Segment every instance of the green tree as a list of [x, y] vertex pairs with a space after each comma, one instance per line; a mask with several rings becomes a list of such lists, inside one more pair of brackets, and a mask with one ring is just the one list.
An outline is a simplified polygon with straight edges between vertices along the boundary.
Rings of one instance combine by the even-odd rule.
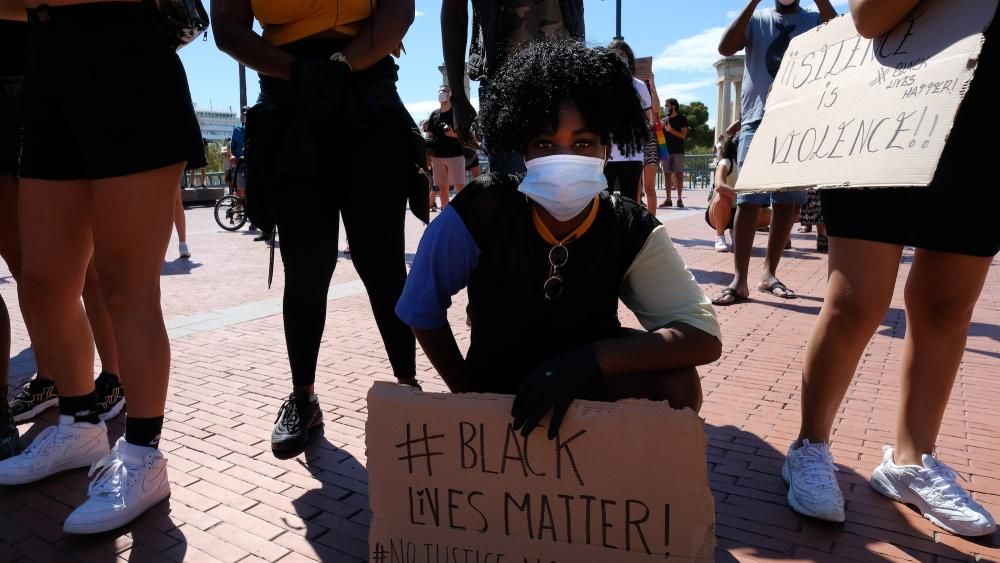
[[689, 154], [712, 153], [715, 143], [715, 136], [714, 129], [708, 126], [709, 111], [707, 106], [699, 101], [693, 101], [689, 104], [680, 104], [678, 112], [687, 117], [689, 125], [688, 135], [685, 142], [685, 150]]

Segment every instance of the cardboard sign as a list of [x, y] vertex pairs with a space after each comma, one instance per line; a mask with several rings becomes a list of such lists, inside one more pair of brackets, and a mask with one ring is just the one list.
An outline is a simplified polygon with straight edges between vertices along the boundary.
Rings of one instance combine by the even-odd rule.
[[972, 80], [983, 43], [983, 33], [994, 16], [998, 0], [925, 0], [893, 31], [872, 41], [859, 36], [849, 13], [791, 40], [767, 100], [765, 116], [754, 138], [736, 188], [740, 192], [755, 192], [807, 187], [832, 188], [927, 186], [932, 180], [960, 104]]
[[674, 410], [664, 403], [645, 401], [603, 403], [576, 401], [567, 415], [556, 440], [549, 441], [543, 428], [525, 438], [510, 428], [511, 396], [464, 394], [431, 394], [388, 383], [376, 383], [369, 392], [366, 446], [372, 519], [369, 540], [370, 563], [548, 563], [680, 561], [713, 561], [714, 545], [714, 506], [707, 478], [707, 443], [701, 420], [692, 410]]

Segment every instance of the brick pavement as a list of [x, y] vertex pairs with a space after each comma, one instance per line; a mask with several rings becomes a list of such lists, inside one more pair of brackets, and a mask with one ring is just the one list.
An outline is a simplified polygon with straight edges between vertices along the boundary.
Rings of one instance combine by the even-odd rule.
[[[188, 211], [192, 262], [176, 262], [172, 245], [162, 279], [164, 308], [173, 339], [173, 372], [162, 448], [170, 457], [173, 497], [124, 530], [94, 537], [71, 537], [61, 531], [62, 520], [84, 497], [86, 474], [81, 470], [25, 487], [0, 488], [0, 562], [79, 560], [98, 563], [117, 561], [361, 561], [366, 557], [368, 510], [364, 441], [365, 393], [374, 380], [388, 378], [388, 366], [365, 298], [349, 259], [342, 260], [335, 276], [317, 386], [326, 415], [326, 430], [298, 460], [278, 461], [269, 454], [267, 441], [274, 416], [289, 387], [279, 311], [282, 279], [278, 271], [272, 290], [265, 288], [266, 249], [248, 236], [217, 230], [207, 207]], [[914, 513], [874, 494], [866, 482], [893, 433], [904, 320], [900, 293], [911, 255], [905, 258], [891, 310], [867, 350], [840, 413], [833, 446], [847, 503], [848, 521], [839, 527], [799, 519], [784, 505], [785, 488], [778, 473], [785, 449], [797, 431], [799, 380], [806, 336], [822, 303], [826, 258], [812, 251], [813, 235], [797, 235], [781, 266], [781, 278], [803, 296], [791, 303], [758, 293], [750, 303], [719, 310], [725, 338], [723, 358], [703, 370], [711, 484], [717, 505], [718, 560], [1000, 561], [1000, 537], [971, 542], [938, 530]], [[966, 353], [943, 426], [938, 449], [988, 508], [1000, 514], [1000, 418], [993, 407], [1000, 355], [1000, 268], [993, 269], [974, 317]], [[703, 223], [701, 207], [660, 212], [677, 246], [706, 291], [714, 292], [729, 280], [732, 256], [711, 251], [713, 235]], [[33, 363], [17, 308], [16, 289], [5, 270], [0, 270], [0, 290], [14, 314], [14, 384], [26, 379]], [[421, 354], [417, 365], [426, 390], [445, 390]], [[461, 318], [465, 297], [459, 296], [452, 316], [460, 345], [469, 338]], [[35, 424], [20, 427], [26, 441], [56, 418], [52, 410]], [[414, 252], [422, 226], [408, 217], [408, 252]], [[688, 195], [689, 204], [703, 205], [704, 191]], [[750, 271], [760, 270], [762, 252], [757, 250]], [[110, 425], [116, 437], [124, 430], [121, 418]], [[623, 310], [625, 323], [638, 326], [631, 314]]]

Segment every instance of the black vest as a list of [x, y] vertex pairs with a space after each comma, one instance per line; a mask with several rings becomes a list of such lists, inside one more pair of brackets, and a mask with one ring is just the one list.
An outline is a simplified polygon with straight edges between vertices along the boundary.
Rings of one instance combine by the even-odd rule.
[[482, 253], [468, 287], [471, 343], [466, 363], [467, 372], [481, 392], [513, 393], [533, 368], [546, 358], [614, 335], [621, 326], [617, 317], [620, 288], [626, 272], [659, 222], [634, 200], [601, 192], [596, 220], [583, 235], [567, 244], [569, 259], [560, 272], [565, 281], [563, 293], [551, 302], [544, 299], [543, 286], [550, 273], [548, 254], [552, 246], [542, 238], [534, 226], [530, 202], [517, 189], [519, 177], [489, 173], [469, 185], [452, 202]]

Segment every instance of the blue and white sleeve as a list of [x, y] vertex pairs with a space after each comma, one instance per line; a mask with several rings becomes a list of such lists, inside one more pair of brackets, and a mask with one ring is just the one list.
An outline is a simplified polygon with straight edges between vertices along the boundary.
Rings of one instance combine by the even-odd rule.
[[422, 237], [401, 297], [396, 307], [396, 313], [403, 322], [415, 329], [437, 329], [447, 325], [447, 309], [451, 306], [451, 297], [467, 286], [473, 272], [478, 264], [480, 250], [461, 217], [452, 206], [447, 206], [437, 218], [430, 223]]

